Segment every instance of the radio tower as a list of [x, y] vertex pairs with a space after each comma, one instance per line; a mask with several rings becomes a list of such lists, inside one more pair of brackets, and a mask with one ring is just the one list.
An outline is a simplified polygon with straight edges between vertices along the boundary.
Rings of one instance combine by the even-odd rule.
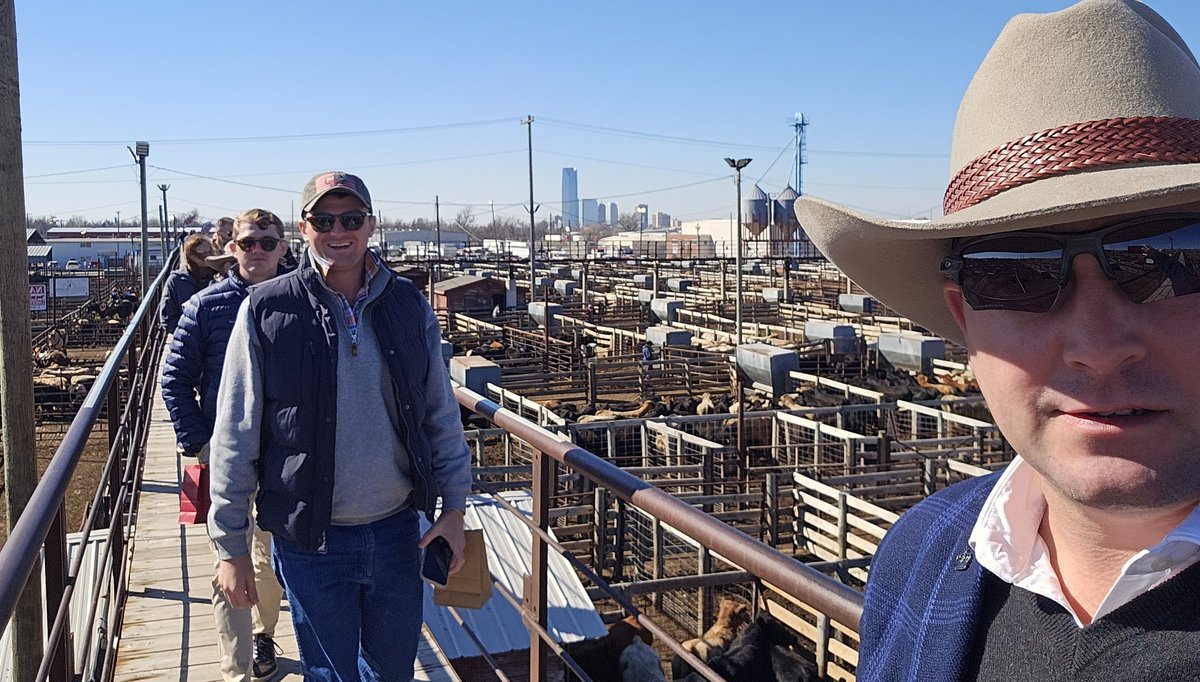
[[792, 124], [795, 132], [795, 181], [794, 190], [798, 196], [803, 195], [802, 184], [802, 167], [807, 161], [804, 156], [804, 152], [806, 145], [806, 129], [808, 122], [801, 111], [795, 114]]

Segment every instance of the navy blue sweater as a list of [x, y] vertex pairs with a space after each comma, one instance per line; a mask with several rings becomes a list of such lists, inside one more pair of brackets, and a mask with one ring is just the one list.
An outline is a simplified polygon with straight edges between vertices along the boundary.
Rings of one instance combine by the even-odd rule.
[[983, 571], [966, 544], [984, 502], [999, 477], [998, 473], [955, 484], [926, 499], [901, 516], [880, 545], [871, 565], [860, 629], [860, 659], [856, 675], [859, 682], [894, 681], [916, 681], [945, 682], [961, 679], [976, 634], [982, 601]]

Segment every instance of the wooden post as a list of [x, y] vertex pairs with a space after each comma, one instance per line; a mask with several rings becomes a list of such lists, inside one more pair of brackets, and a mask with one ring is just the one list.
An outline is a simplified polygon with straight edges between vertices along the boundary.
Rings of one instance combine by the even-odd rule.
[[936, 474], [938, 462], [932, 459], [925, 459], [923, 463], [923, 494], [927, 497], [933, 494], [936, 490]]
[[877, 464], [884, 466], [890, 464], [890, 438], [885, 430], [882, 429], [877, 431]]
[[[9, 248], [0, 249], [0, 421], [3, 425], [4, 497], [8, 534], [20, 519], [37, 484], [31, 349], [32, 343], [29, 303], [28, 265], [26, 255], [17, 245], [25, 243], [25, 215], [19, 82], [14, 1], [0, 2], [0, 187], [5, 188], [0, 194], [0, 234]], [[8, 627], [12, 635], [12, 680], [30, 680], [36, 677], [42, 655], [41, 561], [35, 562]]]

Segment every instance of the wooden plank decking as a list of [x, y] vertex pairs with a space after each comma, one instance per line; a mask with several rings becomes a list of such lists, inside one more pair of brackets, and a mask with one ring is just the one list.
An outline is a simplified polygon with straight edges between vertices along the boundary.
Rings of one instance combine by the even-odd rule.
[[[115, 679], [120, 681], [165, 680], [200, 682], [220, 679], [211, 596], [214, 558], [203, 525], [183, 526], [178, 525], [178, 498], [182, 466], [176, 453], [174, 435], [164, 403], [158, 398], [154, 404], [147, 445], [147, 459], [135, 535], [124, 624], [118, 647]], [[276, 680], [301, 680], [303, 675], [285, 599], [275, 638], [283, 653], [279, 656], [280, 672]], [[445, 658], [432, 645], [426, 630], [418, 652], [416, 680], [457, 680]]]

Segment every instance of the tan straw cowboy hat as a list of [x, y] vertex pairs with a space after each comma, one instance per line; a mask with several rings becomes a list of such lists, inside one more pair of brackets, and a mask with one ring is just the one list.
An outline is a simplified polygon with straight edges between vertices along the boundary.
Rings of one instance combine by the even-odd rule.
[[819, 199], [801, 196], [794, 205], [799, 221], [817, 247], [851, 279], [902, 315], [951, 340], [964, 342], [943, 301], [939, 265], [953, 238], [1051, 226], [1067, 222], [1164, 208], [1200, 200], [1200, 66], [1179, 35], [1154, 11], [1134, 0], [1086, 0], [1057, 13], [1017, 15], [1007, 24], [971, 81], [960, 105], [953, 132], [950, 180], [944, 202], [944, 217], [925, 222], [879, 220]]

